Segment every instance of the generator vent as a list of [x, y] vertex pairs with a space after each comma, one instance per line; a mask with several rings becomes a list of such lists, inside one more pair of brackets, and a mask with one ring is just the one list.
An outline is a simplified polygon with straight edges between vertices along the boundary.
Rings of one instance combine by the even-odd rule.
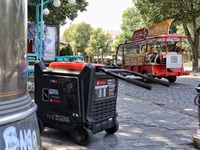
[[94, 105], [93, 103], [92, 113], [93, 119], [96, 121], [98, 121], [114, 117], [116, 117], [116, 99], [108, 99], [105, 101], [106, 100], [101, 100], [95, 101]]

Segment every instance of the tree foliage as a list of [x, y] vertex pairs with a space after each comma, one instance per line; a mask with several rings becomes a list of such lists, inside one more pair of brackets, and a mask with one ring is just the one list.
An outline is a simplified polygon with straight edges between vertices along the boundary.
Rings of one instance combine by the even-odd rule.
[[88, 46], [90, 38], [90, 36], [92, 33], [93, 28], [92, 28], [90, 24], [87, 24], [83, 22], [83, 23], [78, 24], [76, 29], [75, 38], [75, 43], [76, 41], [75, 47], [74, 47], [77, 52], [81, 52], [83, 54], [81, 55], [86, 55], [86, 51], [85, 51]]
[[110, 34], [109, 33], [105, 33], [102, 28], [99, 28], [93, 29], [90, 24], [88, 24], [84, 22], [78, 24], [74, 24], [68, 27], [65, 31], [62, 38], [63, 40], [68, 42], [72, 47], [73, 52], [75, 53], [79, 52], [80, 53], [84, 56], [98, 56], [100, 55], [100, 51], [98, 50], [102, 49], [102, 54], [104, 54], [110, 51], [111, 49], [112, 38]]
[[139, 11], [145, 23], [145, 24], [150, 25], [169, 19], [174, 19], [174, 24], [177, 25], [183, 25], [184, 30], [186, 35], [188, 36], [188, 40], [192, 50], [193, 58], [193, 70], [198, 70], [198, 58], [199, 52], [198, 54], [199, 44], [200, 27], [199, 20], [200, 8], [199, 10], [200, 4], [200, 0], [170, 0], [166, 1], [158, 0], [135, 0], [135, 5]]
[[60, 56], [71, 55], [73, 55], [73, 52], [71, 47], [68, 43], [68, 45], [62, 48], [60, 52]]
[[75, 53], [79, 52], [80, 53], [83, 55], [86, 55], [86, 48], [88, 47], [88, 43], [90, 39], [90, 35], [91, 35], [93, 29], [92, 29], [91, 25], [84, 22], [81, 22], [83, 23], [73, 25], [69, 27], [66, 29], [62, 38], [63, 40], [68, 42], [71, 45], [74, 52]]
[[114, 42], [112, 46], [115, 48], [113, 49], [117, 49], [118, 45], [119, 45], [126, 42], [126, 41], [130, 41], [132, 36], [132, 32], [130, 31], [124, 31], [119, 35], [117, 37], [117, 41], [116, 39], [115, 44]]
[[132, 39], [132, 35], [134, 31], [143, 27], [144, 27], [143, 22], [140, 15], [135, 7], [132, 7], [128, 8], [123, 12], [122, 17], [122, 21], [121, 28], [122, 32], [121, 34], [117, 36], [117, 40], [116, 41], [113, 45], [114, 48], [116, 49], [119, 44], [124, 43], [127, 41], [131, 41]]
[[100, 56], [100, 48], [102, 51], [102, 55], [110, 51], [111, 50], [111, 46], [110, 45], [112, 42], [112, 38], [110, 34], [109, 33], [105, 33], [102, 28], [98, 27], [100, 28], [93, 29], [93, 31], [90, 37], [90, 46], [89, 51], [90, 55], [94, 56], [95, 55]]
[[[44, 19], [45, 24], [58, 24], [62, 25], [66, 24], [66, 19], [69, 18], [70, 20], [74, 20], [78, 15], [78, 11], [82, 11], [81, 12], [85, 11], [87, 6], [88, 6], [88, 2], [87, 2], [83, 0], [76, 0], [76, 4], [73, 5], [69, 4], [67, 0], [60, 0], [61, 2], [61, 3], [60, 7], [57, 8], [53, 6], [53, 2], [49, 3], [45, 5], [44, 4], [44, 8], [46, 7], [48, 8], [50, 12], [49, 15], [45, 16], [44, 14]], [[28, 5], [28, 20], [31, 21], [36, 21], [36, 7]], [[31, 3], [40, 3], [40, 0], [32, 0]], [[39, 15], [40, 17], [40, 14]]]
[[122, 15], [122, 19], [121, 30], [125, 32], [127, 31], [134, 32], [136, 30], [141, 28], [142, 26], [143, 28], [143, 24], [141, 18], [141, 17], [136, 8], [135, 7], [132, 7], [128, 8], [124, 11]]
[[64, 31], [62, 39], [65, 41], [69, 42], [68, 43], [73, 41], [75, 39], [74, 34], [75, 36], [77, 24], [74, 24], [70, 26]]

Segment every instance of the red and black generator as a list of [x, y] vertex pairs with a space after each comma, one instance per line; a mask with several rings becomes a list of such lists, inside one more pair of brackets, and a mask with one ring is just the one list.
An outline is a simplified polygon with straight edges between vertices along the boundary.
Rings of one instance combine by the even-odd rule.
[[120, 69], [110, 69], [114, 72], [109, 71], [109, 68], [102, 66], [95, 66], [89, 63], [87, 64], [80, 62], [54, 62], [50, 63], [48, 69], [42, 61], [35, 65], [35, 102], [38, 106], [37, 114], [39, 127], [41, 132], [44, 130], [44, 127], [48, 127], [52, 128], [66, 131], [74, 134], [75, 141], [81, 145], [87, 145], [91, 141], [93, 134], [104, 130], [108, 133], [111, 134], [115, 133], [119, 128], [119, 124], [116, 118], [118, 114], [116, 110], [117, 103], [118, 83], [118, 78], [126, 80], [133, 83], [150, 89], [151, 85], [144, 83], [140, 85], [139, 81], [135, 81], [119, 75], [115, 72], [122, 70]]
[[[48, 127], [66, 131], [74, 133], [74, 136], [77, 143], [81, 145], [87, 145], [91, 140], [93, 134], [99, 132], [103, 130], [110, 134], [115, 133], [118, 129], [119, 125], [117, 119], [116, 120], [117, 114], [116, 107], [117, 99], [117, 95], [118, 81], [115, 77], [108, 75], [104, 72], [96, 71], [96, 67], [90, 64], [85, 65], [84, 63], [75, 63], [61, 62], [57, 62], [50, 64], [48, 70], [42, 62], [35, 65], [35, 102], [38, 106], [37, 114], [41, 131], [43, 131], [44, 127]], [[64, 69], [59, 69], [62, 68], [64, 64]]]

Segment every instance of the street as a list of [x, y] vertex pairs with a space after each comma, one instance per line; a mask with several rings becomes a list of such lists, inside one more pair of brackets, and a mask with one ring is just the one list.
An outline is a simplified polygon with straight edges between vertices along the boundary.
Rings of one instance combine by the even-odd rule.
[[119, 150], [173, 150], [192, 150], [193, 148], [192, 140], [193, 134], [195, 134], [198, 128], [198, 122], [197, 113], [198, 107], [194, 105], [194, 98], [197, 93], [194, 87], [198, 86], [200, 77], [197, 73], [190, 76], [180, 76], [175, 83], [170, 83], [170, 88], [156, 83], [150, 83], [153, 87], [151, 91], [128, 83], [120, 80], [118, 91], [117, 111], [118, 113], [119, 129], [114, 135], [110, 135], [103, 131], [93, 135], [93, 138], [90, 144], [84, 147], [76, 144], [71, 134], [49, 128], [45, 128], [44, 132], [41, 136], [44, 150], [83, 150], [87, 149], [96, 150], [112, 150], [110, 149]]

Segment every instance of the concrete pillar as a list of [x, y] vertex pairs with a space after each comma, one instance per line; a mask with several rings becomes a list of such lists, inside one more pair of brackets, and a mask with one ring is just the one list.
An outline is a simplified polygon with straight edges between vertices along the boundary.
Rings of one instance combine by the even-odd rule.
[[1, 0], [0, 3], [0, 53], [0, 144], [1, 149], [42, 149], [41, 144], [39, 129], [37, 121], [36, 113], [37, 107], [28, 94], [26, 94], [27, 87], [26, 68], [26, 57], [25, 57], [27, 49], [27, 0]]

